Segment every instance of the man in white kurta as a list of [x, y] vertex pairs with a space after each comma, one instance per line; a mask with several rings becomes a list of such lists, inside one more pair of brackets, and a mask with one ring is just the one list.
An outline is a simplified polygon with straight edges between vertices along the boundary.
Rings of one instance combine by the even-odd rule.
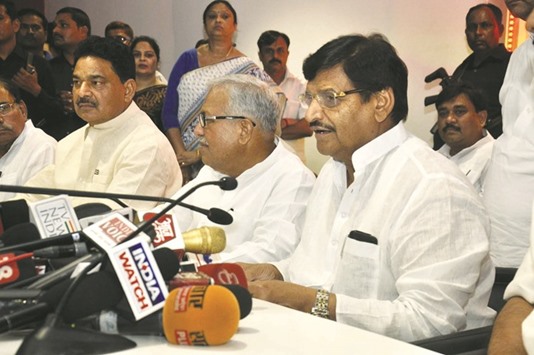
[[[407, 69], [390, 44], [381, 36], [350, 35], [332, 40], [306, 59], [303, 66], [308, 85], [304, 99], [309, 108], [305, 116], [316, 136], [318, 151], [331, 157], [319, 174], [308, 204], [301, 240], [294, 254], [288, 259], [275, 264], [244, 265], [253, 296], [326, 318], [406, 341], [453, 333], [459, 330], [491, 324], [495, 312], [487, 307], [495, 271], [489, 258], [488, 223], [481, 200], [471, 184], [453, 163], [407, 132], [402, 121], [407, 116]], [[380, 57], [380, 62], [368, 58]]]
[[490, 252], [496, 266], [507, 267], [518, 267], [522, 260], [530, 244], [531, 208], [534, 197], [534, 68], [534, 48], [531, 35], [512, 55], [500, 94], [500, 100], [502, 105], [503, 127], [503, 134], [495, 141], [493, 151], [484, 186], [484, 200], [491, 222], [491, 235]]
[[[233, 224], [222, 226], [226, 235], [226, 247], [224, 251], [211, 257], [214, 261], [264, 262], [281, 260], [291, 255], [300, 239], [306, 206], [315, 178], [313, 174], [296, 155], [289, 151], [275, 134], [280, 109], [277, 97], [269, 87], [254, 77], [243, 75], [230, 75], [213, 82], [203, 106], [199, 125], [194, 132], [200, 138], [202, 159], [205, 164], [196, 178], [182, 188], [172, 199], [176, 199], [194, 186], [207, 181], [216, 181], [225, 175], [237, 179], [237, 188], [226, 192], [215, 186], [206, 186], [198, 189], [186, 199], [187, 203], [207, 209], [214, 207], [227, 211], [233, 218]], [[178, 206], [173, 210], [177, 217], [181, 230], [185, 231], [207, 225], [216, 225], [205, 216]]]
[[[23, 185], [32, 177], [42, 169], [53, 162], [57, 141], [40, 129], [34, 127], [31, 120], [26, 120], [24, 129], [15, 141], [7, 153], [0, 158], [0, 183], [7, 185]], [[0, 192], [0, 202], [14, 197], [16, 193], [4, 192]]]
[[[73, 98], [76, 114], [89, 123], [58, 142], [54, 164], [44, 169], [25, 184], [29, 186], [56, 188], [103, 192], [160, 196], [170, 197], [181, 185], [181, 174], [169, 142], [148, 117], [132, 100], [135, 90], [135, 68], [132, 55], [126, 47], [111, 39], [92, 37], [82, 43], [78, 49], [78, 55], [73, 75]], [[140, 201], [126, 201], [129, 205], [137, 209], [153, 207], [156, 203]], [[76, 198], [74, 204], [86, 203], [90, 199]], [[42, 196], [22, 195], [31, 201]]]

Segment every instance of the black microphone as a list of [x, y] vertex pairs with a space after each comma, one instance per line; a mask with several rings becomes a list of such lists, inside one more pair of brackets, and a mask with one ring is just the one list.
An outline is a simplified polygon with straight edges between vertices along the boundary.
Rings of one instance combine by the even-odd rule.
[[29, 209], [26, 201], [22, 199], [17, 200], [12, 200], [8, 201], [0, 202], [0, 225], [2, 226], [2, 230], [6, 230], [13, 226], [17, 225], [17, 224], [29, 222]]
[[[0, 248], [0, 253], [5, 253], [14, 250], [20, 250], [29, 252], [34, 250], [48, 247], [52, 246], [63, 245], [70, 245], [76, 242], [85, 241], [89, 239], [85, 237], [81, 231], [77, 232], [69, 233], [52, 237], [41, 239], [39, 232], [36, 228], [27, 227], [26, 233], [31, 236], [31, 240], [26, 242], [21, 243], [12, 245], [6, 243], [7, 246]], [[16, 231], [12, 232], [15, 233]]]
[[44, 248], [33, 251], [33, 256], [37, 258], [43, 258], [50, 259], [70, 257], [78, 257], [83, 256], [89, 254], [89, 250], [86, 243], [82, 242], [74, 242], [73, 244], [67, 245], [57, 245]]
[[[64, 319], [69, 322], [82, 318], [99, 311], [113, 306], [119, 302], [123, 295], [122, 289], [114, 274], [106, 271], [101, 271], [87, 276], [78, 286], [74, 291], [66, 304], [64, 312]], [[8, 331], [16, 329], [44, 319], [46, 315], [56, 307], [67, 288], [70, 284], [72, 280], [67, 280], [60, 284], [55, 286], [40, 297], [38, 303], [28, 306], [4, 316], [0, 317], [0, 333], [4, 333]]]
[[221, 209], [217, 208], [211, 208], [208, 210], [181, 202], [179, 205], [194, 211], [198, 212], [207, 216], [209, 220], [215, 223], [223, 225], [230, 225], [233, 221], [233, 217], [227, 212]]
[[[173, 208], [178, 205], [186, 205], [183, 207], [188, 208], [192, 206], [185, 204], [181, 202], [199, 188], [208, 185], [216, 185], [225, 190], [234, 190], [237, 186], [237, 179], [230, 177], [224, 177], [217, 181], [207, 181], [194, 186], [182, 195], [177, 200], [171, 200], [166, 207], [149, 219], [140, 224], [137, 230], [122, 241], [125, 242], [132, 239], [141, 233], [146, 231], [151, 225]], [[232, 216], [222, 210], [217, 209], [218, 211], [213, 212], [212, 216], [225, 221], [229, 219], [233, 220]], [[198, 208], [198, 212], [206, 214], [205, 212], [211, 215], [211, 210], [207, 211], [203, 209]], [[219, 217], [225, 213], [229, 215], [223, 218]]]
[[40, 236], [38, 229], [33, 223], [26, 222], [19, 224], [15, 225], [4, 231], [4, 232], [0, 237], [0, 247], [16, 245], [20, 243], [24, 243], [39, 240]]

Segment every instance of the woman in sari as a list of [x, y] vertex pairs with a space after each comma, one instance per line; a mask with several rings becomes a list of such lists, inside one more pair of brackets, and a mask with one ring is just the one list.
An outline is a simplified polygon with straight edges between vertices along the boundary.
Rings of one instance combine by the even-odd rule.
[[267, 74], [250, 59], [234, 47], [233, 36], [237, 29], [237, 15], [233, 7], [226, 0], [215, 0], [208, 5], [203, 14], [203, 21], [208, 43], [182, 53], [175, 65], [170, 75], [168, 88], [163, 108], [162, 117], [164, 130], [174, 149], [184, 177], [184, 184], [195, 177], [202, 164], [199, 148], [199, 139], [194, 134], [194, 129], [198, 122], [197, 118], [207, 93], [207, 84], [212, 79], [230, 74], [236, 74], [241, 73], [253, 75], [275, 85]]
[[134, 39], [131, 46], [133, 55], [135, 60], [136, 76], [137, 88], [134, 100], [141, 110], [147, 113], [159, 129], [163, 132], [163, 127], [161, 121], [161, 115], [163, 103], [167, 89], [167, 85], [160, 81], [156, 75], [160, 58], [160, 49], [157, 43], [153, 38], [146, 36], [141, 36]]

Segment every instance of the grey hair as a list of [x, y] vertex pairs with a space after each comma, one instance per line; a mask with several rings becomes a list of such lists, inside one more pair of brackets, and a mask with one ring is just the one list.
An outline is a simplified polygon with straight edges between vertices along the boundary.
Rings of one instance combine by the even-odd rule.
[[228, 101], [225, 108], [227, 114], [244, 116], [254, 121], [259, 128], [269, 133], [274, 133], [278, 125], [278, 120], [281, 115], [281, 108], [279, 99], [273, 88], [266, 83], [253, 76], [245, 74], [233, 74], [214, 79], [210, 82], [208, 86], [209, 91], [216, 89], [224, 90], [228, 96]]

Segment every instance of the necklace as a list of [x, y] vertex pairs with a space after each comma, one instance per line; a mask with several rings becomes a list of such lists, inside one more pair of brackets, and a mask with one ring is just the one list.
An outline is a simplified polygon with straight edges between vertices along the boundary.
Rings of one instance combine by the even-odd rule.
[[211, 54], [214, 59], [223, 58], [223, 59], [228, 57], [234, 48], [232, 44], [232, 47], [231, 45], [229, 50], [224, 57], [219, 56], [219, 57], [214, 56], [213, 52], [212, 52], [210, 47], [209, 44], [206, 44], [206, 45], [208, 49], [208, 50]]

